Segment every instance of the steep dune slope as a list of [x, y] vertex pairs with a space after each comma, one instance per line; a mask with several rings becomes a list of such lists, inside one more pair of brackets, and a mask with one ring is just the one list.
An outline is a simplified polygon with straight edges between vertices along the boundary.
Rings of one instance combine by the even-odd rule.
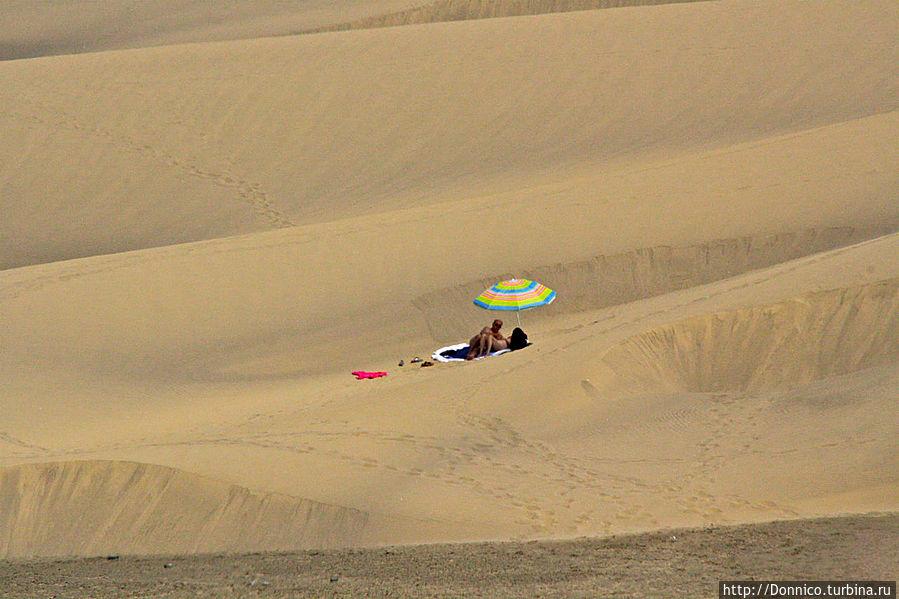
[[526, 322], [539, 322], [546, 317], [594, 310], [693, 287], [775, 265], [804, 256], [846, 246], [894, 232], [899, 226], [899, 222], [885, 221], [867, 226], [816, 228], [765, 235], [748, 235], [740, 237], [708, 240], [700, 243], [643, 247], [620, 253], [605, 253], [585, 259], [525, 268], [443, 288], [415, 296], [412, 302], [425, 319], [432, 337], [437, 340], [465, 337], [476, 311], [462, 309], [495, 280], [519, 276], [538, 281], [552, 281], [553, 288], [564, 301], [525, 314]]
[[315, 28], [308, 32], [340, 31], [360, 29], [476, 19], [531, 15], [601, 9], [697, 1], [699, 0], [541, 0], [536, 1], [530, 0], [440, 0], [428, 4], [390, 13], [377, 15], [353, 21]]
[[317, 548], [371, 543], [380, 537], [379, 527], [396, 526], [398, 520], [287, 496], [257, 492], [169, 468], [137, 463], [100, 461], [43, 463], [0, 469], [0, 558], [71, 555], [101, 555], [111, 553], [196, 553]]
[[730, 312], [709, 314], [642, 333], [611, 350], [602, 361], [617, 374], [614, 386], [631, 393], [662, 392], [709, 392], [726, 390], [754, 392], [844, 375], [868, 368], [899, 364], [899, 281], [894, 280], [856, 288], [818, 292], [773, 305], [752, 307]]

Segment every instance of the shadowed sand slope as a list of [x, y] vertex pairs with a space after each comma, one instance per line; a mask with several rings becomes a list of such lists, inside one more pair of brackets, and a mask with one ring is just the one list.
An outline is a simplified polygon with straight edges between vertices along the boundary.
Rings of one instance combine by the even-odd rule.
[[243, 39], [288, 35], [303, 32], [354, 29], [447, 21], [681, 2], [694, 0], [493, 0], [446, 0], [434, 3], [430, 0], [355, 0], [336, 3], [321, 0], [303, 0], [287, 3], [277, 0], [257, 0], [251, 3], [237, 3], [224, 0], [179, 0], [131, 2], [115, 0], [100, 3], [88, 0], [53, 0], [37, 3], [30, 0], [6, 0], [0, 7], [0, 60], [4, 60], [194, 42]]
[[281, 495], [255, 492], [170, 468], [126, 462], [93, 461], [32, 464], [0, 470], [0, 556], [5, 559], [30, 556], [95, 555], [110, 553], [195, 553], [239, 550], [243, 551], [318, 548], [371, 543], [391, 520], [354, 510]]
[[818, 292], [773, 305], [753, 307], [725, 313], [714, 313], [643, 333], [610, 351], [602, 360], [619, 375], [615, 385], [631, 393], [643, 391], [694, 392], [771, 390], [785, 384], [794, 385], [883, 365], [899, 366], [899, 281], [893, 280], [858, 288]]
[[374, 16], [355, 21], [317, 28], [310, 32], [338, 31], [419, 24], [476, 19], [529, 15], [625, 7], [690, 2], [699, 0], [507, 0], [503, 1], [491, 0], [440, 0], [440, 1], [392, 13]]
[[91, 0], [5, 0], [0, 7], [0, 60], [19, 59], [40, 56], [102, 51], [112, 49], [216, 40], [243, 39], [286, 34], [307, 28], [340, 23], [346, 20], [380, 14], [385, 11], [407, 8], [415, 0], [353, 0], [341, 2], [339, 8], [324, 0], [299, 0], [288, 3], [278, 0], [255, 0], [249, 4], [223, 0], [176, 0], [132, 2], [120, 0], [98, 2]]
[[[474, 219], [482, 209], [502, 210], [502, 222], [524, 238], [593, 227], [594, 241], [576, 256], [596, 255], [598, 240], [628, 242], [609, 222], [645, 228], [657, 202], [699, 212], [732, 228], [715, 232], [718, 238], [757, 232], [752, 224], [730, 213], [752, 201], [755, 220], [769, 217], [780, 229], [797, 230], [796, 219], [829, 225], [852, 224], [861, 214], [872, 221], [895, 212], [897, 113], [896, 4], [871, 0], [862, 5], [824, 2], [696, 3], [491, 20], [49, 58], [0, 64], [0, 122], [6, 142], [0, 149], [0, 268], [379, 214], [441, 206], [442, 214]], [[439, 240], [459, 243], [476, 228], [467, 222], [462, 235], [449, 228]], [[672, 241], [647, 237], [622, 250]], [[555, 262], [559, 256], [527, 256], [526, 264]]]
[[586, 259], [532, 267], [505, 273], [496, 273], [493, 277], [459, 284], [415, 297], [411, 303], [424, 315], [433, 339], [463, 338], [470, 327], [473, 312], [460, 310], [497, 279], [507, 279], [517, 276], [539, 281], [553, 281], [553, 288], [565, 300], [523, 315], [526, 322], [554, 315], [602, 308], [696, 286], [771, 266], [797, 258], [861, 242], [896, 230], [896, 223], [881, 222], [867, 227], [835, 227], [712, 240], [684, 246], [662, 246], [641, 248], [621, 253], [603, 254]]

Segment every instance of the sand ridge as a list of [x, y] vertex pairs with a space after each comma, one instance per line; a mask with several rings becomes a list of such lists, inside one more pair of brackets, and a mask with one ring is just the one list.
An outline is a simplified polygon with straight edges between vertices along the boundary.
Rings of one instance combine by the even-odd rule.
[[281, 495], [256, 492], [178, 470], [154, 465], [111, 461], [72, 461], [29, 464], [0, 470], [0, 529], [3, 533], [0, 555], [7, 559], [52, 556], [151, 553], [204, 553], [233, 551], [286, 550], [359, 544], [373, 545], [383, 541], [380, 531], [403, 527], [426, 528], [435, 524], [423, 521], [402, 522], [398, 519]]
[[697, 1], [698, 0], [555, 0], [539, 2], [516, 0], [498, 1], [492, 0], [441, 0], [432, 3], [396, 12], [364, 18], [357, 21], [347, 22], [315, 28], [303, 33], [313, 33], [384, 27], [391, 27], [440, 22], [516, 16], [603, 9]]
[[36, 5], [28, 0], [9, 0], [0, 7], [0, 61], [53, 55], [103, 51], [115, 49], [218, 40], [245, 39], [290, 34], [306, 28], [335, 24], [344, 20], [369, 16], [409, 5], [408, 1], [386, 0], [356, 0], [344, 3], [337, 10], [331, 3], [318, 0], [302, 0], [287, 6], [281, 1], [263, 0], [244, 5], [215, 0], [203, 2], [184, 0], [133, 3], [123, 2], [99, 3], [79, 0], [50, 0]]
[[[898, 280], [889, 280], [857, 288], [831, 290], [804, 295], [778, 304], [748, 308], [726, 313], [713, 313], [643, 333], [612, 350], [602, 360], [622, 378], [615, 383], [631, 392], [651, 390], [709, 392], [727, 389], [745, 391], [779, 387], [785, 381], [795, 384], [846, 374], [899, 361], [897, 306]], [[654, 382], [640, 383], [644, 377]]]
[[306, 33], [522, 15], [672, 3], [696, 0], [560, 0], [536, 3], [511, 0], [485, 3], [480, 0], [443, 0], [436, 2], [425, 0], [357, 0], [342, 3], [339, 7], [320, 0], [304, 0], [288, 6], [268, 0], [243, 6], [214, 0], [200, 3], [181, 0], [174, 2], [143, 2], [137, 5], [111, 2], [104, 5], [81, 1], [44, 2], [39, 7], [26, 0], [10, 0], [0, 7], [0, 60], [11, 60], [53, 55], [106, 51], [115, 49], [291, 35]]

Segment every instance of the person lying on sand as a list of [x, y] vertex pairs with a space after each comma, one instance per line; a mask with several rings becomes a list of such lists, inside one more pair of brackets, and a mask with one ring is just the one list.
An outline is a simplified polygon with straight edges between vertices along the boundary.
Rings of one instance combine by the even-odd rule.
[[510, 340], [499, 333], [503, 323], [500, 319], [495, 319], [491, 328], [485, 327], [469, 341], [469, 351], [466, 356], [466, 360], [470, 360], [487, 355], [494, 351], [500, 351], [509, 347]]

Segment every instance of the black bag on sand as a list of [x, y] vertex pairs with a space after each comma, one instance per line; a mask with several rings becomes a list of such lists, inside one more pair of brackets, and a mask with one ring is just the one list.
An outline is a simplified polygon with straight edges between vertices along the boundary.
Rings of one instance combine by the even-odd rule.
[[528, 344], [528, 339], [526, 333], [520, 328], [516, 327], [513, 331], [510, 340], [509, 349], [514, 351], [526, 347]]

